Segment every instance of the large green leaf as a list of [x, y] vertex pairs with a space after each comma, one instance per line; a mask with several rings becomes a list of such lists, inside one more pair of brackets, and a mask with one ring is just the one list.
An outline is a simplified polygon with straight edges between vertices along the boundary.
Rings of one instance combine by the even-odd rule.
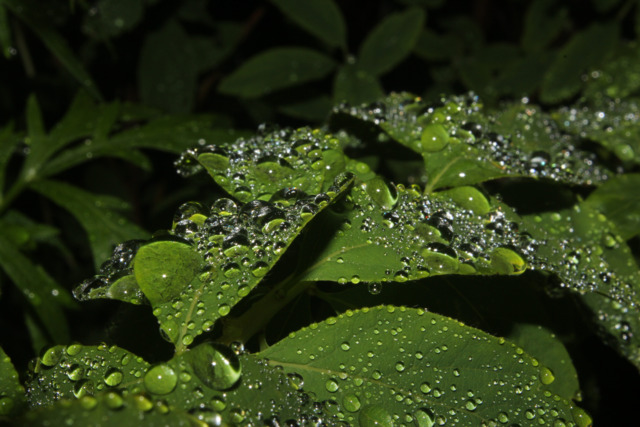
[[640, 186], [640, 174], [626, 174], [617, 176], [606, 182], [589, 195], [585, 202], [593, 208], [603, 214], [616, 225], [616, 229], [625, 241], [640, 234], [640, 192], [637, 191]]
[[249, 98], [258, 97], [281, 89], [294, 86], [311, 81], [323, 78], [333, 71], [336, 63], [330, 58], [316, 51], [307, 48], [287, 47], [270, 49], [255, 56], [246, 61], [230, 75], [221, 82], [219, 89], [220, 93]]
[[423, 10], [418, 8], [409, 8], [404, 11], [390, 15], [377, 25], [366, 38], [360, 48], [357, 63], [361, 69], [374, 76], [378, 76], [391, 70], [409, 55], [418, 39], [424, 23], [425, 15]]
[[83, 346], [78, 344], [52, 347], [45, 351], [36, 362], [27, 382], [29, 403], [35, 408], [46, 407], [25, 415], [32, 425], [50, 425], [37, 423], [45, 416], [70, 422], [81, 422], [85, 425], [117, 425], [116, 421], [128, 424], [132, 416], [148, 425], [162, 424], [195, 426], [214, 425], [232, 425], [283, 420], [323, 420], [329, 425], [333, 425], [331, 416], [303, 391], [297, 381], [252, 355], [237, 355], [228, 347], [208, 342], [195, 347], [189, 352], [152, 366], [138, 356], [115, 346]]
[[217, 199], [210, 212], [195, 204], [185, 204], [177, 214], [173, 237], [159, 238], [144, 244], [135, 243], [126, 247], [120, 247], [98, 277], [80, 286], [75, 293], [81, 299], [108, 297], [114, 295], [120, 300], [137, 299], [140, 290], [149, 301], [162, 329], [170, 341], [175, 344], [179, 353], [185, 350], [199, 334], [209, 330], [216, 320], [229, 314], [234, 305], [249, 294], [269, 271], [309, 221], [345, 191], [353, 180], [346, 175], [340, 175], [326, 191], [313, 196], [304, 196], [299, 192], [286, 190], [271, 202], [257, 200], [240, 206], [229, 199]]
[[497, 425], [507, 423], [529, 426], [534, 419], [541, 423], [565, 422], [585, 427], [592, 421], [585, 412], [568, 400], [572, 396], [558, 396], [551, 391], [550, 384], [566, 381], [515, 345], [448, 318], [424, 310], [390, 306], [382, 306], [343, 314], [293, 333], [287, 338], [259, 353], [273, 366], [281, 366], [287, 374], [298, 377], [303, 387], [334, 407], [338, 416], [351, 425], [367, 426], [412, 423], [419, 425]]
[[112, 197], [98, 196], [65, 183], [51, 180], [41, 180], [31, 185], [32, 189], [40, 193], [68, 211], [78, 220], [87, 233], [92, 250], [94, 261], [97, 267], [111, 254], [113, 246], [122, 241], [137, 238], [143, 238], [147, 236], [147, 232], [118, 214], [114, 208], [125, 209], [129, 206], [125, 203]]
[[25, 390], [19, 380], [18, 374], [9, 357], [0, 346], [0, 421], [5, 417], [9, 415], [19, 413], [22, 409], [25, 403]]
[[198, 69], [196, 57], [189, 38], [184, 30], [178, 22], [171, 20], [157, 32], [148, 35], [143, 45], [138, 66], [138, 79], [140, 90], [140, 96], [145, 103], [173, 113], [182, 113], [189, 112], [192, 108], [195, 96], [196, 82]]
[[423, 156], [426, 175], [426, 192], [445, 187], [473, 184], [505, 176], [525, 176], [550, 179], [577, 184], [589, 184], [603, 181], [607, 176], [607, 170], [595, 164], [595, 155], [575, 148], [578, 136], [564, 135], [550, 117], [536, 107], [525, 104], [516, 104], [495, 115], [485, 113], [481, 101], [475, 96], [441, 98], [436, 104], [429, 104], [411, 94], [392, 94], [379, 102], [359, 107], [340, 106], [334, 109], [336, 122], [342, 118], [349, 117], [373, 125], [375, 129]]
[[45, 12], [39, 3], [34, 1], [16, 0], [2, 0], [2, 4], [10, 10], [32, 30], [51, 52], [77, 81], [80, 86], [85, 88], [95, 99], [101, 100], [101, 96], [96, 86], [91, 77], [84, 68], [62, 36], [50, 24]]
[[561, 32], [568, 24], [568, 10], [560, 3], [549, 0], [534, 0], [529, 6], [526, 13], [521, 43], [524, 50], [529, 51], [538, 51], [544, 49], [559, 36]]
[[340, 10], [333, 0], [307, 0], [303, 2], [292, 0], [272, 0], [281, 11], [303, 28], [329, 45], [346, 49], [346, 31], [344, 19]]
[[33, 263], [15, 247], [14, 243], [3, 234], [0, 234], [0, 266], [24, 296], [27, 301], [33, 308], [43, 327], [57, 343], [68, 341], [69, 337], [68, 328], [62, 306], [73, 307], [74, 303], [67, 291], [59, 285], [39, 266]]
[[615, 53], [615, 55], [611, 60], [607, 61], [596, 71], [592, 72], [584, 90], [584, 96], [588, 98], [596, 99], [604, 95], [613, 98], [625, 98], [638, 91], [640, 87], [640, 57], [638, 45], [635, 41], [627, 44], [621, 44]]
[[542, 84], [540, 96], [542, 101], [546, 103], [556, 103], [572, 97], [578, 93], [582, 85], [581, 75], [593, 68], [599, 66], [613, 49], [618, 38], [618, 26], [614, 24], [594, 24], [586, 29], [575, 34], [572, 38], [558, 53], [554, 62], [546, 74]]

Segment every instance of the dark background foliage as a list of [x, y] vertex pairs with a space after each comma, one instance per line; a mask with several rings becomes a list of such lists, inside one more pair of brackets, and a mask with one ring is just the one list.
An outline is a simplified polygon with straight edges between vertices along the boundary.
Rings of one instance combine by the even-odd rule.
[[[95, 102], [120, 102], [144, 117], [140, 104], [149, 108], [148, 117], [168, 113], [187, 118], [199, 113], [212, 114], [218, 130], [253, 131], [260, 123], [277, 123], [282, 126], [317, 125], [323, 122], [334, 102], [372, 102], [386, 91], [410, 91], [427, 99], [474, 90], [490, 106], [525, 96], [546, 108], [571, 103], [583, 96], [595, 70], [634, 49], [640, 22], [640, 3], [634, 0], [577, 0], [563, 1], [486, 0], [468, 1], [412, 0], [334, 1], [346, 27], [342, 40], [340, 29], [325, 37], [312, 32], [287, 11], [290, 1], [122, 0], [75, 1], [5, 0], [0, 1], [0, 34], [4, 56], [0, 62], [0, 126], [14, 126], [17, 137], [24, 139], [29, 96], [36, 95], [46, 130], [61, 120], [78, 91], [86, 91]], [[168, 150], [157, 150], [152, 141], [141, 148], [147, 161], [133, 162], [112, 156], [88, 159], [58, 174], [57, 179], [96, 194], [108, 194], [124, 200], [130, 208], [124, 213], [127, 220], [150, 233], [171, 223], [175, 207], [186, 200], [213, 200], [218, 194], [203, 177], [180, 178], [172, 167], [179, 150], [199, 143], [195, 130], [188, 139]], [[67, 291], [96, 271], [90, 243], [78, 220], [41, 194], [27, 189], [0, 207], [0, 213], [18, 212], [51, 231], [41, 239], [30, 233], [20, 249], [34, 264], [40, 265]], [[615, 425], [614, 420], [633, 419], [635, 400], [640, 393], [638, 372], [593, 337], [569, 347], [583, 382], [584, 404], [598, 425]], [[88, 343], [108, 338], [147, 356], [148, 360], [161, 359], [169, 349], [161, 342], [136, 342], [142, 330], [157, 331], [155, 320], [112, 302], [90, 302], [92, 310], [65, 309], [72, 339]], [[21, 370], [42, 344], [54, 341], [10, 277], [0, 272], [0, 343]], [[417, 30], [408, 43], [412, 48], [394, 56], [394, 49], [365, 51], [369, 35], [390, 16], [397, 16], [402, 25], [416, 25]], [[293, 45], [321, 58], [309, 60], [314, 71], [291, 78], [283, 56], [270, 60], [277, 65], [274, 80], [265, 64], [239, 75], [255, 56]], [[22, 140], [8, 158], [4, 191], [20, 180], [21, 167], [30, 144]], [[522, 207], [548, 201], [533, 194], [530, 200], [519, 201]], [[633, 172], [634, 167], [604, 157], [615, 166]], [[306, 63], [299, 50], [290, 62]], [[637, 237], [630, 245], [638, 252]], [[118, 130], [137, 125], [135, 120]], [[84, 143], [76, 140], [69, 148]]]

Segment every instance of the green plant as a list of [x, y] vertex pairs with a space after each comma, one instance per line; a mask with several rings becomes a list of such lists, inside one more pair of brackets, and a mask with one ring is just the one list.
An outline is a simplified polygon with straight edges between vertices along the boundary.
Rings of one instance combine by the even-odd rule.
[[[565, 109], [548, 114], [527, 103], [512, 104], [495, 113], [486, 112], [476, 96], [444, 98], [434, 106], [408, 94], [398, 94], [362, 107], [337, 106], [327, 128], [264, 129], [256, 137], [187, 150], [178, 165], [184, 175], [204, 168], [235, 200], [219, 197], [210, 209], [193, 202], [180, 207], [170, 231], [120, 245], [98, 275], [73, 291], [79, 299], [111, 298], [135, 304], [147, 304], [159, 323], [162, 336], [175, 347], [175, 355], [154, 365], [118, 346], [55, 346], [44, 351], [32, 367], [25, 385], [26, 397], [18, 384], [3, 399], [19, 413], [23, 403], [44, 408], [28, 412], [22, 422], [35, 424], [45, 419], [84, 423], [139, 418], [149, 423], [202, 423], [207, 424], [311, 422], [381, 425], [408, 424], [496, 425], [507, 423], [526, 425], [533, 419], [584, 427], [592, 419], [574, 402], [581, 397], [576, 372], [548, 317], [548, 293], [577, 302], [603, 336], [637, 367], [640, 363], [636, 336], [638, 269], [630, 251], [606, 214], [609, 192], [594, 192], [586, 199], [566, 195], [573, 185], [632, 186], [635, 174], [609, 179], [610, 171], [596, 164], [594, 156], [573, 146], [579, 135], [562, 132], [554, 117], [564, 124]], [[566, 207], [519, 215], [479, 184], [502, 177], [499, 189], [522, 185], [522, 176], [563, 194]], [[520, 317], [505, 296], [486, 293], [514, 286], [514, 298], [528, 297], [532, 312]], [[400, 175], [410, 181], [426, 177], [426, 187], [386, 183]], [[459, 321], [485, 325], [509, 338], [497, 338]], [[308, 310], [311, 317], [296, 315], [296, 322], [309, 323], [301, 329], [285, 320], [296, 310]], [[413, 154], [423, 158], [412, 173], [405, 158]], [[573, 318], [569, 329], [575, 337], [583, 323]], [[468, 285], [481, 288], [470, 293], [457, 290]], [[310, 300], [324, 301], [315, 314]], [[399, 171], [385, 177], [373, 170]], [[496, 274], [516, 279], [498, 281]]]
[[[545, 0], [502, 4], [486, 2], [464, 11], [439, 0], [374, 1], [367, 9], [329, 0], [257, 2], [241, 14], [202, 0], [113, 0], [58, 2], [0, 0], [1, 80], [23, 82], [0, 88], [0, 110], [9, 121], [0, 128], [0, 421], [17, 425], [98, 424], [193, 425], [265, 424], [388, 425], [576, 425], [629, 423], [632, 392], [610, 386], [606, 378], [622, 376], [625, 386], [638, 388], [638, 282], [639, 183], [638, 106], [637, 1], [597, 0], [578, 6]], [[168, 158], [158, 152], [183, 153], [176, 167], [189, 180], [169, 185]], [[157, 214], [191, 198], [176, 213], [171, 229], [152, 234], [142, 229], [171, 221]], [[266, 121], [290, 127], [260, 126], [257, 133], [236, 130]], [[81, 304], [71, 300], [71, 285], [95, 272], [99, 273], [72, 291]], [[495, 25], [502, 19], [523, 25]], [[122, 211], [133, 205], [135, 216]]]

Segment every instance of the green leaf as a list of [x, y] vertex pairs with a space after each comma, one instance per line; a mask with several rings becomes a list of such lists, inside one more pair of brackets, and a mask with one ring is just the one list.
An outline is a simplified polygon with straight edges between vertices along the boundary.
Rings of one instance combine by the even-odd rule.
[[[517, 346], [451, 319], [424, 310], [390, 306], [382, 306], [343, 314], [295, 332], [287, 338], [259, 353], [273, 366], [282, 366], [285, 373], [301, 376], [306, 390], [313, 391], [319, 400], [332, 400], [350, 425], [393, 425], [394, 420], [411, 420], [420, 425], [432, 425], [448, 423], [455, 425], [471, 425], [486, 422], [528, 425], [536, 416], [548, 423], [560, 420], [568, 421], [586, 414], [567, 399], [571, 396], [557, 396], [548, 389], [555, 379], [549, 368], [541, 365]], [[537, 412], [535, 408], [542, 408], [544, 413]]]
[[636, 98], [629, 98], [624, 100], [601, 97], [597, 100], [589, 101], [582, 101], [571, 107], [564, 107], [552, 113], [552, 117], [563, 129], [598, 143], [612, 152], [621, 160], [626, 163], [640, 163], [640, 129], [638, 125], [640, 118], [640, 101]]
[[572, 363], [570, 355], [565, 347], [555, 334], [542, 326], [529, 324], [517, 324], [511, 331], [507, 337], [511, 341], [521, 347], [545, 366], [548, 367], [557, 380], [548, 385], [550, 391], [555, 394], [580, 401], [580, 387], [576, 370]]
[[441, 61], [448, 60], [463, 49], [459, 40], [453, 34], [438, 34], [428, 28], [423, 28], [414, 47], [414, 52], [419, 56], [429, 61]]
[[255, 56], [246, 61], [230, 75], [223, 79], [219, 87], [219, 91], [224, 94], [248, 98], [258, 97], [281, 89], [291, 87], [311, 81], [320, 79], [331, 73], [335, 67], [334, 61], [325, 55], [310, 49], [293, 47], [283, 47], [270, 49]]
[[105, 208], [105, 205], [111, 205], [118, 204], [121, 209], [128, 207], [125, 203], [106, 196], [97, 196], [65, 183], [49, 180], [43, 180], [31, 185], [32, 189], [40, 193], [71, 213], [80, 223], [87, 233], [96, 267], [111, 254], [113, 246], [119, 242], [134, 238], [142, 238], [148, 236], [146, 232], [117, 213], [113, 209]]
[[0, 205], [3, 201], [2, 198], [4, 192], [5, 176], [6, 168], [10, 158], [14, 153], [20, 141], [20, 136], [13, 132], [12, 126], [6, 126], [0, 130]]
[[325, 412], [322, 407], [301, 389], [302, 385], [279, 370], [252, 355], [237, 355], [228, 347], [219, 344], [206, 342], [168, 361], [151, 366], [141, 358], [116, 346], [56, 346], [45, 351], [38, 359], [27, 383], [30, 403], [34, 408], [44, 406], [61, 412], [57, 414], [47, 410], [36, 410], [25, 416], [36, 425], [39, 418], [45, 416], [59, 417], [68, 424], [71, 420], [90, 425], [108, 415], [106, 425], [112, 425], [112, 418], [126, 424], [134, 417], [148, 425], [164, 424], [177, 425], [236, 425], [240, 423], [262, 423], [266, 419], [282, 419], [299, 421], [321, 419], [330, 426], [334, 425], [333, 417]]
[[635, 42], [621, 45], [617, 50], [615, 55], [611, 60], [607, 61], [596, 71], [591, 74], [584, 91], [584, 96], [588, 98], [597, 99], [605, 95], [612, 98], [628, 98], [632, 93], [637, 92], [640, 87], [640, 62], [639, 45]]
[[376, 26], [367, 37], [362, 44], [359, 51], [357, 63], [360, 68], [374, 76], [378, 76], [391, 70], [409, 55], [418, 39], [424, 23], [425, 17], [424, 10], [417, 8], [408, 8], [407, 10], [390, 15]]
[[[217, 199], [210, 212], [195, 204], [183, 205], [177, 217], [172, 236], [129, 248], [118, 249], [111, 262], [101, 270], [98, 283], [90, 281], [74, 291], [82, 299], [109, 296], [107, 290], [97, 292], [96, 287], [108, 288], [112, 282], [133, 274], [139, 287], [148, 299], [164, 333], [181, 354], [201, 333], [209, 330], [218, 319], [228, 315], [233, 307], [256, 287], [310, 220], [336, 199], [353, 181], [342, 174], [327, 191], [313, 196], [304, 196], [296, 192], [286, 193], [272, 203], [257, 200], [239, 207], [231, 199]], [[126, 283], [130, 293], [135, 294], [135, 287], [130, 283]]]
[[626, 174], [613, 178], [594, 190], [585, 201], [593, 209], [603, 214], [616, 225], [616, 229], [624, 240], [628, 240], [640, 234], [640, 193], [637, 191], [640, 186], [640, 174]]
[[169, 112], [178, 113], [188, 112], [192, 109], [194, 101], [198, 68], [196, 57], [189, 38], [182, 27], [175, 20], [171, 20], [159, 30], [148, 35], [141, 50], [138, 68], [138, 81], [142, 100], [146, 103]]
[[7, 416], [21, 412], [22, 408], [25, 403], [25, 391], [19, 380], [19, 376], [9, 357], [0, 346], [0, 420]]
[[557, 38], [560, 34], [568, 25], [568, 10], [559, 3], [552, 0], [536, 0], [531, 3], [526, 12], [523, 32], [521, 40], [521, 45], [526, 52], [540, 51], [544, 49]]
[[491, 115], [484, 112], [482, 102], [475, 96], [441, 98], [436, 105], [430, 104], [411, 94], [392, 94], [373, 105], [357, 107], [341, 106], [334, 109], [336, 119], [349, 118], [371, 124], [380, 131], [423, 157], [427, 183], [425, 193], [452, 186], [468, 185], [506, 176], [525, 176], [550, 179], [577, 184], [589, 184], [603, 181], [607, 176], [607, 170], [597, 165], [593, 154], [576, 148], [578, 136], [571, 138], [563, 135], [557, 125], [537, 107], [522, 103], [506, 107], [499, 114]]
[[346, 159], [340, 148], [343, 143], [332, 135], [317, 129], [301, 128], [296, 130], [273, 131], [247, 139], [240, 139], [230, 144], [219, 144], [192, 149], [184, 153], [178, 163], [179, 171], [184, 175], [195, 172], [202, 166], [223, 189], [242, 202], [273, 199], [276, 193], [284, 189], [294, 190], [301, 194], [317, 194], [332, 185], [335, 177], [345, 170]]
[[600, 66], [609, 53], [613, 50], [618, 38], [618, 27], [614, 24], [594, 24], [586, 29], [575, 34], [572, 38], [558, 53], [554, 62], [550, 67], [544, 78], [540, 95], [542, 101], [546, 103], [556, 103], [567, 99], [577, 94], [582, 86], [581, 75], [593, 68]]
[[377, 77], [362, 69], [357, 64], [347, 64], [340, 67], [338, 72], [335, 77], [333, 92], [334, 103], [338, 104], [343, 102], [347, 102], [353, 105], [358, 105], [372, 102], [379, 98], [383, 95], [383, 89]]
[[26, 383], [28, 403], [31, 407], [48, 406], [61, 399], [78, 398], [85, 396], [90, 396], [101, 391], [111, 391], [137, 393], [144, 391], [143, 375], [149, 367], [148, 362], [124, 349], [104, 344], [97, 346], [86, 346], [78, 344], [72, 344], [67, 346], [58, 345], [44, 349], [30, 371]]
[[333, 0], [309, 0], [302, 2], [294, 0], [272, 0], [273, 3], [286, 15], [300, 26], [330, 46], [346, 49], [346, 31], [344, 19], [340, 10]]
[[7, 275], [24, 296], [26, 300], [33, 308], [40, 321], [41, 325], [56, 342], [64, 342], [69, 340], [69, 334], [67, 325], [62, 306], [73, 307], [74, 303], [67, 291], [59, 285], [39, 266], [34, 264], [16, 248], [14, 244], [5, 236], [0, 233], [0, 265]]
[[38, 2], [19, 0], [3, 0], [4, 5], [30, 28], [76, 80], [83, 87], [97, 100], [103, 100], [95, 84], [80, 62], [75, 56], [67, 43], [57, 31], [49, 24], [49, 20], [44, 14]]
[[92, 12], [86, 15], [83, 30], [87, 33], [96, 37], [105, 39], [117, 36], [130, 30], [136, 26], [142, 17], [144, 8], [142, 0], [100, 0], [93, 6]]

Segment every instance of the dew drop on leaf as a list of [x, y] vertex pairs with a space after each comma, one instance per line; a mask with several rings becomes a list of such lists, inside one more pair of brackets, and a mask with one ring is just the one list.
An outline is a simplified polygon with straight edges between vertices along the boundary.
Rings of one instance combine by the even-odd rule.
[[361, 403], [359, 399], [356, 395], [352, 394], [348, 394], [346, 395], [345, 395], [342, 402], [343, 404], [344, 409], [350, 412], [356, 412], [360, 409], [361, 405]]
[[123, 378], [123, 373], [117, 369], [111, 368], [105, 373], [104, 382], [109, 386], [117, 386], [122, 382]]
[[337, 381], [333, 379], [330, 379], [326, 381], [325, 386], [327, 390], [328, 391], [332, 393], [337, 392], [339, 388], [339, 385]]
[[540, 380], [543, 384], [548, 385], [554, 382], [555, 378], [554, 374], [553, 373], [550, 369], [546, 367], [542, 367], [540, 373]]
[[241, 363], [237, 356], [229, 347], [216, 343], [204, 343], [190, 350], [189, 355], [194, 372], [201, 382], [210, 388], [216, 390], [227, 390], [233, 387], [239, 380], [242, 374]]
[[421, 136], [420, 147], [422, 151], [431, 152], [435, 152], [440, 151], [448, 145], [450, 139], [449, 135], [443, 126], [439, 124], [428, 124], [423, 129]]
[[174, 390], [178, 381], [178, 377], [175, 371], [169, 366], [165, 364], [160, 364], [150, 368], [144, 376], [144, 385], [149, 392], [155, 394], [168, 394]]
[[57, 364], [61, 357], [62, 356], [63, 348], [62, 346], [55, 346], [45, 350], [40, 359], [41, 364], [47, 367], [51, 367]]
[[526, 269], [526, 262], [516, 253], [509, 249], [500, 247], [493, 250], [490, 257], [491, 259], [491, 266], [498, 274], [515, 275], [523, 273]]
[[415, 425], [418, 427], [431, 427], [435, 425], [434, 415], [432, 411], [426, 408], [422, 408], [418, 410], [413, 414]]
[[122, 407], [124, 403], [122, 396], [115, 392], [108, 392], [105, 396], [104, 400], [107, 406], [111, 409], [117, 409]]

